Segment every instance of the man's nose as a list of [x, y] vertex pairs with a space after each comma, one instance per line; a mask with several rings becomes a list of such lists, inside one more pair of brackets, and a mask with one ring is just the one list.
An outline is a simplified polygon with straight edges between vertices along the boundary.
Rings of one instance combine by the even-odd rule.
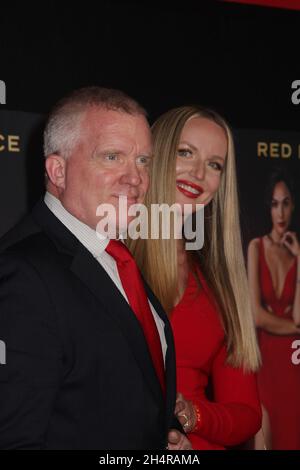
[[137, 162], [127, 162], [125, 168], [124, 167], [124, 172], [122, 176], [122, 182], [129, 184], [134, 185], [134, 186], [140, 184], [141, 180], [141, 177], [139, 169], [136, 163]]

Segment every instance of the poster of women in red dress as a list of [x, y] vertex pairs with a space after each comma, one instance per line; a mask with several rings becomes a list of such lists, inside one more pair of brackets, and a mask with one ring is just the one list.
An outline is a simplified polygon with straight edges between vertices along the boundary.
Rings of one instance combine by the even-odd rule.
[[261, 369], [258, 374], [258, 381], [263, 410], [263, 423], [261, 432], [256, 436], [254, 447], [277, 450], [300, 449], [300, 359], [300, 276], [299, 197], [300, 137], [297, 133], [247, 130], [237, 132], [237, 158], [239, 169], [241, 212], [244, 240], [245, 254], [248, 270], [249, 290], [257, 331], [262, 361]]

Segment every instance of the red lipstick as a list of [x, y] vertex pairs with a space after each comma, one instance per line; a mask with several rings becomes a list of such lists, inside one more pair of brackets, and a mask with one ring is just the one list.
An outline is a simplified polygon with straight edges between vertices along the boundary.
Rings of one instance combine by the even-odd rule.
[[[176, 185], [178, 190], [183, 193], [186, 197], [193, 198], [198, 198], [204, 191], [202, 187], [191, 182], [186, 180], [183, 180], [179, 179], [181, 180], [176, 180]], [[191, 191], [189, 188], [193, 189], [195, 191]]]

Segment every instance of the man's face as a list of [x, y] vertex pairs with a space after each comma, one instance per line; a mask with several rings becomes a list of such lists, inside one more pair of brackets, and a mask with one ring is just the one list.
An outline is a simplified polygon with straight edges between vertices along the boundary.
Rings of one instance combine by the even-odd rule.
[[[145, 117], [141, 115], [131, 115], [126, 113], [98, 108], [90, 108], [83, 119], [81, 136], [79, 141], [66, 162], [64, 186], [60, 199], [64, 207], [72, 214], [91, 228], [95, 229], [100, 219], [96, 214], [97, 207], [101, 204], [112, 204], [116, 209], [118, 230], [118, 215], [119, 197], [126, 196], [128, 207], [137, 203], [142, 203], [149, 184], [149, 168], [152, 150], [150, 129]], [[127, 224], [132, 219], [127, 216]]]

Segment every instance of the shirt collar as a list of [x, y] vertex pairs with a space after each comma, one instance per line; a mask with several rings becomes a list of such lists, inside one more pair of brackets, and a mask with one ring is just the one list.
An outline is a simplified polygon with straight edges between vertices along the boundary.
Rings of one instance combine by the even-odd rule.
[[48, 192], [45, 193], [44, 201], [49, 209], [61, 222], [88, 250], [95, 258], [102, 254], [105, 250], [109, 242], [108, 238], [103, 239], [98, 236], [96, 231], [78, 219], [65, 209], [59, 200], [55, 196]]

